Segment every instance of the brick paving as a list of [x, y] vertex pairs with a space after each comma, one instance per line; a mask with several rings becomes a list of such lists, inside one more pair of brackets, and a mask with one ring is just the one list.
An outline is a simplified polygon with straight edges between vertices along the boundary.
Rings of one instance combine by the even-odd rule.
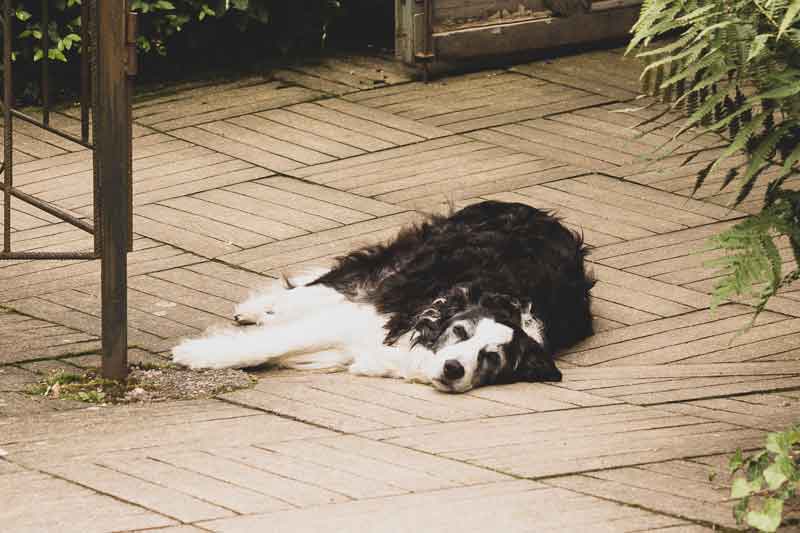
[[[233, 304], [271, 277], [325, 264], [356, 246], [383, 240], [426, 214], [487, 199], [515, 201], [555, 210], [591, 244], [590, 265], [599, 281], [594, 290], [595, 335], [561, 356], [564, 382], [491, 387], [452, 397], [421, 385], [336, 374], [261, 372], [257, 386], [209, 400], [86, 409], [85, 404], [31, 398], [25, 389], [48, 372], [97, 366], [99, 359], [99, 265], [95, 262], [8, 261], [0, 265], [0, 531], [159, 531], [166, 533], [257, 531], [486, 531], [699, 532], [734, 527], [725, 460], [737, 448], [754, 449], [766, 435], [800, 419], [800, 288], [783, 292], [744, 335], [752, 308], [735, 302], [709, 309], [716, 273], [704, 265], [718, 253], [706, 250], [706, 239], [757, 209], [765, 175], [754, 189], [754, 199], [730, 210], [730, 191], [718, 191], [724, 168], [692, 197], [693, 173], [718, 152], [719, 140], [709, 135], [673, 139], [676, 128], [668, 115], [636, 130], [637, 123], [658, 113], [638, 96], [638, 64], [614, 51], [602, 51], [443, 78], [425, 86], [394, 63], [381, 58], [345, 56], [224, 83], [188, 87], [139, 99], [134, 107], [134, 251], [129, 257], [131, 359], [161, 361], [177, 340], [229, 319]], [[82, 147], [21, 124], [16, 139], [15, 183], [22, 189], [84, 217], [91, 218], [91, 159]], [[90, 238], [45, 214], [15, 201], [12, 232], [16, 250], [89, 249]], [[75, 131], [73, 112], [54, 114], [53, 125]], [[653, 164], [642, 157], [658, 147], [672, 154]]]

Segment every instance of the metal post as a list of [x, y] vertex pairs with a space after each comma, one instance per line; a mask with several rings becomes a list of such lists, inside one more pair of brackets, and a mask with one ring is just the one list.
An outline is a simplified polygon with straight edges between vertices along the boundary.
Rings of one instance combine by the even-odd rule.
[[127, 266], [128, 224], [130, 207], [128, 181], [130, 157], [128, 101], [129, 103], [129, 88], [126, 70], [127, 49], [126, 44], [127, 0], [101, 0], [96, 3], [97, 67], [97, 91], [95, 95], [98, 113], [93, 117], [100, 189], [100, 219], [102, 234], [102, 322], [103, 376], [110, 379], [123, 379], [127, 377]]
[[12, 40], [14, 9], [11, 0], [4, 0], [3, 27], [4, 56], [3, 60], [4, 70], [3, 74], [4, 80], [3, 108], [4, 128], [4, 154], [3, 167], [4, 202], [3, 253], [10, 253], [11, 249], [11, 192], [13, 185], [13, 141], [12, 136], [13, 120], [12, 109], [14, 104], [12, 70]]
[[50, 126], [50, 80], [49, 71], [50, 63], [49, 56], [50, 44], [49, 25], [50, 21], [49, 12], [49, 0], [42, 0], [42, 47], [43, 51], [42, 64], [42, 79], [41, 83], [42, 109], [42, 123], [46, 126]]

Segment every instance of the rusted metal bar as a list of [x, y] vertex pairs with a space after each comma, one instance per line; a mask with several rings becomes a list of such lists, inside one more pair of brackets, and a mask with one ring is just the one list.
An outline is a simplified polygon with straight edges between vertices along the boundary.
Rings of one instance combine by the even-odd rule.
[[0, 253], [0, 260], [91, 260], [99, 258], [93, 251], [85, 252], [37, 252], [33, 251], [29, 252], [19, 251], [21, 252], [4, 252]]
[[81, 120], [81, 140], [85, 143], [89, 144], [89, 115], [91, 92], [91, 83], [90, 56], [92, 52], [92, 45], [89, 34], [91, 24], [90, 17], [90, 1], [84, 0], [81, 6], [81, 72], [80, 76], [81, 82], [80, 102]]
[[3, 253], [11, 252], [11, 192], [13, 185], [13, 142], [12, 138], [13, 116], [11, 111], [14, 104], [13, 95], [12, 62], [12, 43], [13, 21], [14, 14], [12, 0], [4, 0], [3, 27], [3, 60], [4, 70], [3, 74], [4, 80], [3, 106], [4, 128], [4, 150], [3, 173], [4, 210]]
[[[98, 55], [97, 20], [97, 0], [83, 0], [89, 7], [86, 13], [86, 18], [84, 22], [89, 39], [88, 43], [89, 49], [87, 54], [90, 67], [89, 77], [91, 97], [90, 103], [91, 109], [91, 130], [92, 144], [94, 145], [97, 138], [96, 122], [98, 115], [98, 100], [96, 96], [98, 92], [98, 66], [97, 59]], [[93, 213], [95, 232], [94, 246], [96, 254], [101, 255], [102, 245], [102, 235], [103, 227], [100, 220], [101, 206], [101, 185], [99, 177], [99, 152], [95, 149], [93, 153]]]
[[42, 66], [42, 79], [41, 83], [42, 101], [42, 113], [44, 126], [49, 127], [50, 121], [50, 83], [49, 68], [50, 64], [49, 57], [50, 42], [49, 29], [49, 24], [50, 20], [49, 13], [49, 0], [42, 0], [42, 47], [43, 51]]
[[101, 267], [103, 376], [110, 379], [125, 379], [128, 373], [127, 358], [127, 257], [130, 203], [128, 181], [130, 161], [129, 82], [126, 71], [127, 48], [126, 37], [127, 0], [98, 2], [95, 10], [97, 43], [96, 53], [97, 85], [94, 95], [97, 113], [93, 118], [100, 187], [100, 221], [102, 230], [102, 263]]
[[45, 124], [36, 118], [28, 115], [16, 109], [12, 109], [11, 112], [13, 116], [22, 120], [30, 123], [70, 141], [89, 149], [93, 149], [93, 145], [91, 143], [85, 142], [82, 139], [68, 133], [52, 127]]
[[10, 195], [27, 203], [47, 213], [91, 234], [95, 233], [92, 225], [65, 212], [59, 208], [45, 201], [32, 196], [13, 187], [6, 188]]

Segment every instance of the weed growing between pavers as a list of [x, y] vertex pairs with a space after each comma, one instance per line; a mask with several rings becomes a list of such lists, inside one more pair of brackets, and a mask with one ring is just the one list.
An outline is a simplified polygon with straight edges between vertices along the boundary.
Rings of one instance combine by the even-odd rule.
[[230, 369], [199, 371], [191, 371], [166, 364], [143, 363], [132, 365], [128, 380], [124, 382], [103, 379], [95, 368], [76, 373], [60, 371], [52, 373], [40, 382], [30, 387], [27, 392], [32, 395], [41, 396], [55, 400], [72, 400], [95, 404], [106, 404], [206, 398], [239, 389], [251, 387], [257, 381], [244, 371]]

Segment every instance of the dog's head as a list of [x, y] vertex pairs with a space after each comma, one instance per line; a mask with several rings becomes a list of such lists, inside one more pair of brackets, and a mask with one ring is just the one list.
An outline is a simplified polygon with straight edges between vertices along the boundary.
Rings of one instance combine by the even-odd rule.
[[416, 342], [434, 352], [434, 358], [426, 368], [427, 376], [437, 389], [448, 392], [463, 392], [485, 385], [523, 381], [561, 381], [561, 374], [555, 364], [547, 342], [544, 325], [529, 302], [522, 302], [502, 294], [487, 293], [476, 296], [472, 290], [460, 289], [438, 300], [422, 313], [416, 327]]

